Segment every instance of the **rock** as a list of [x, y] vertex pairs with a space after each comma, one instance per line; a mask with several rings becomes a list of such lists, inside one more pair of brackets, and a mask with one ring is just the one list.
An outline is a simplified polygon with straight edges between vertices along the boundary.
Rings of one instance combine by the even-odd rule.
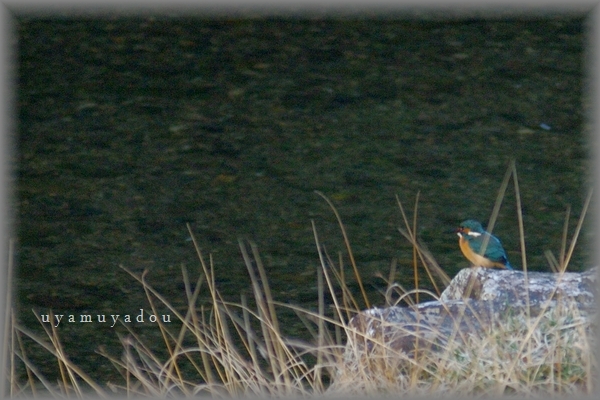
[[459, 272], [440, 296], [440, 301], [444, 303], [468, 298], [481, 302], [491, 301], [498, 307], [510, 306], [514, 308], [524, 308], [528, 303], [532, 311], [539, 312], [540, 308], [545, 306], [545, 302], [549, 300], [552, 307], [560, 300], [573, 300], [579, 308], [588, 310], [594, 307], [597, 288], [596, 278], [598, 274], [599, 268], [595, 267], [582, 273], [566, 272], [562, 274], [535, 272], [530, 272], [473, 268], [464, 269]]
[[464, 345], [474, 338], [481, 338], [518, 317], [524, 326], [536, 326], [531, 322], [542, 313], [556, 312], [561, 315], [570, 315], [586, 326], [586, 330], [591, 329], [591, 314], [595, 314], [596, 278], [598, 267], [581, 273], [568, 273], [560, 274], [486, 269], [482, 268], [469, 268], [459, 272], [442, 294], [439, 301], [425, 302], [412, 307], [401, 307], [375, 308], [361, 312], [350, 320], [349, 326], [354, 333], [349, 335], [345, 356], [347, 362], [355, 362], [382, 344], [388, 349], [414, 358], [417, 352], [444, 349], [452, 340]]

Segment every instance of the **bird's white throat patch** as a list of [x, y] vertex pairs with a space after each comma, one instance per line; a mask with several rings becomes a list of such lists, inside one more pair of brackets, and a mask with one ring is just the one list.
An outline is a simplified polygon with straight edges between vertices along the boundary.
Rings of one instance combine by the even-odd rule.
[[477, 237], [481, 236], [481, 233], [476, 232], [472, 231], [470, 231], [469, 230], [468, 235], [475, 237]]

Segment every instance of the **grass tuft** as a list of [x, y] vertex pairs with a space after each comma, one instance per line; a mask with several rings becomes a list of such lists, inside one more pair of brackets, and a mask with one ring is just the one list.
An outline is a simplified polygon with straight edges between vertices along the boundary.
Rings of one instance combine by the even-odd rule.
[[[360, 297], [356, 299], [347, 284], [342, 254], [335, 262], [321, 244], [315, 222], [311, 220], [320, 266], [317, 277], [319, 291], [317, 312], [274, 301], [256, 243], [239, 239], [239, 246], [252, 286], [253, 298], [241, 297], [238, 303], [225, 300], [217, 288], [212, 257], [204, 257], [189, 224], [189, 230], [202, 270], [194, 283], [186, 268], [181, 268], [188, 308], [182, 314], [146, 281], [146, 272], [139, 275], [122, 266], [144, 289], [152, 311], [167, 308], [178, 322], [167, 325], [157, 320], [165, 352], [156, 355], [133, 330], [120, 337], [123, 348], [122, 356], [117, 358], [101, 352], [123, 376], [123, 383], [103, 385], [95, 382], [83, 371], [71, 362], [63, 350], [56, 330], [43, 325], [46, 336], [41, 337], [20, 325], [10, 308], [5, 347], [9, 355], [7, 397], [50, 395], [57, 397], [108, 396], [117, 393], [133, 396], [166, 397], [208, 395], [216, 397], [308, 397], [358, 395], [474, 395], [479, 397], [493, 395], [561, 396], [567, 394], [592, 394], [596, 385], [593, 379], [599, 368], [593, 354], [595, 343], [589, 320], [580, 314], [575, 303], [566, 303], [532, 318], [528, 310], [503, 319], [487, 332], [466, 341], [449, 340], [442, 349], [424, 341], [409, 355], [394, 349], [385, 340], [356, 331], [348, 322], [369, 304], [342, 221], [333, 204], [322, 193], [318, 193], [330, 205], [338, 220], [353, 272], [359, 283]], [[387, 304], [415, 304], [421, 294], [437, 298], [450, 279], [416, 235], [418, 194], [411, 225], [399, 198], [398, 205], [406, 226], [398, 230], [413, 246], [414, 289], [407, 289], [394, 282], [396, 265], [392, 262], [384, 296]], [[29, 359], [27, 350], [33, 345], [42, 348], [56, 360], [61, 379], [50, 383]], [[303, 341], [285, 337], [277, 313], [282, 308], [293, 310], [313, 339]], [[552, 269], [560, 274], [566, 270], [591, 198], [591, 192], [584, 206], [584, 212], [567, 251], [567, 221], [558, 261], [550, 252], [547, 256]], [[492, 227], [511, 175], [519, 192], [515, 166], [512, 162], [503, 182], [490, 222]], [[197, 301], [201, 289], [211, 294], [211, 305], [198, 308]], [[27, 380], [17, 380], [17, 367], [25, 368]], [[524, 234], [519, 205], [518, 212], [523, 250]], [[423, 277], [427, 278], [434, 291], [424, 290]], [[326, 295], [332, 299], [333, 305], [329, 310], [325, 304]]]

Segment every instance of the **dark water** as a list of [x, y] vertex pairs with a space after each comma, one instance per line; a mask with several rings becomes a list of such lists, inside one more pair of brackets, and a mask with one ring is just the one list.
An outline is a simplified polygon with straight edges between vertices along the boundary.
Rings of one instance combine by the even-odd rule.
[[[331, 256], [346, 250], [332, 210], [314, 191], [320, 190], [334, 202], [346, 226], [354, 254], [373, 304], [384, 304], [378, 290], [386, 285], [374, 274], [387, 271], [393, 259], [397, 259], [401, 282], [410, 288], [412, 249], [396, 228], [403, 225], [395, 195], [411, 213], [416, 194], [420, 193], [418, 234], [450, 276], [467, 265], [450, 230], [467, 217], [487, 221], [510, 158], [516, 159], [523, 205], [529, 269], [549, 271], [543, 251], [559, 252], [565, 208], [572, 205], [572, 218], [578, 218], [587, 189], [589, 162], [584, 110], [584, 19], [572, 17], [538, 19], [437, 21], [364, 19], [175, 19], [171, 18], [19, 19], [19, 46], [18, 226], [18, 311], [21, 322], [39, 332], [40, 328], [31, 310], [61, 314], [139, 314], [139, 308], [149, 309], [142, 288], [118, 266], [148, 272], [147, 280], [179, 308], [186, 307], [180, 269], [184, 263], [196, 278], [200, 267], [185, 224], [190, 224], [206, 257], [212, 253], [219, 288], [226, 297], [238, 302], [240, 293], [250, 294], [249, 279], [238, 248], [238, 237], [252, 239], [258, 244], [276, 299], [315, 309], [317, 254], [310, 223], [313, 219]], [[59, 332], [70, 357], [100, 382], [119, 380], [115, 371], [96, 351], [100, 345], [119, 358], [120, 350], [116, 334], [125, 330], [108, 324], [61, 323]], [[512, 264], [521, 268], [514, 190], [511, 183], [494, 231], [502, 239]], [[585, 269], [591, 230], [584, 230], [569, 269]], [[159, 333], [153, 324], [130, 324], [152, 343]], [[306, 335], [295, 318], [284, 325], [293, 336]], [[35, 358], [50, 374], [58, 372], [55, 364]], [[203, 292], [200, 303], [210, 301]]]

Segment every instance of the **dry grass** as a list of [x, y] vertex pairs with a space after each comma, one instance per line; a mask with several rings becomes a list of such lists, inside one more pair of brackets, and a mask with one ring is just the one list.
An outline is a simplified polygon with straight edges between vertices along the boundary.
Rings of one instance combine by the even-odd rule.
[[[144, 289], [153, 311], [166, 307], [179, 323], [166, 325], [158, 322], [168, 357], [159, 357], [133, 332], [122, 338], [123, 356], [118, 359], [105, 354], [124, 377], [124, 385], [104, 385], [93, 381], [66, 357], [55, 329], [44, 326], [46, 337], [40, 337], [17, 323], [11, 309], [5, 345], [9, 356], [6, 395], [11, 397], [34, 396], [51, 394], [56, 397], [111, 396], [115, 393], [156, 397], [208, 395], [218, 397], [311, 397], [347, 395], [469, 395], [479, 397], [502, 394], [537, 396], [593, 393], [598, 365], [593, 353], [594, 345], [589, 322], [579, 314], [575, 306], [558, 307], [531, 319], [527, 313], [515, 314], [484, 335], [471, 338], [467, 346], [452, 341], [443, 349], [416, 352], [416, 357], [398, 353], [385, 343], [372, 338], [368, 353], [361, 347], [346, 343], [346, 338], [362, 334], [348, 327], [349, 319], [358, 313], [368, 299], [361, 283], [361, 296], [356, 300], [346, 284], [343, 256], [335, 263], [320, 244], [316, 227], [313, 221], [313, 230], [321, 265], [318, 275], [319, 297], [318, 311], [314, 312], [274, 301], [257, 247], [253, 242], [239, 242], [253, 289], [253, 299], [240, 298], [238, 303], [225, 301], [216, 286], [212, 258], [206, 259], [199, 249], [192, 231], [188, 225], [202, 268], [202, 273], [193, 284], [187, 270], [182, 268], [188, 307], [183, 315], [145, 281], [145, 275], [137, 275], [123, 267]], [[415, 235], [417, 203], [411, 227], [400, 201], [397, 201], [406, 224], [400, 231], [413, 245], [415, 289], [408, 291], [394, 283], [395, 265], [390, 270], [387, 298], [393, 291], [399, 293], [403, 302], [417, 302], [420, 289], [419, 279], [428, 278], [438, 295], [449, 279]], [[58, 383], [49, 382], [29, 360], [23, 341], [24, 336], [34, 341], [56, 359], [61, 378]], [[291, 308], [304, 323], [314, 340], [306, 342], [289, 339], [282, 333], [277, 311], [279, 307]], [[581, 220], [568, 252], [566, 248], [566, 230], [559, 260], [549, 255], [553, 268], [564, 273], [581, 225]], [[339, 220], [354, 277], [362, 283], [341, 219], [328, 199], [322, 193]], [[518, 193], [516, 170], [512, 163], [501, 188], [492, 218], [492, 226], [511, 175]], [[209, 308], [196, 307], [199, 290], [208, 291], [213, 299]], [[28, 379], [24, 382], [17, 380], [17, 365], [25, 368]], [[325, 310], [326, 293], [333, 299], [333, 310]], [[522, 217], [518, 215], [522, 232]]]
[[593, 376], [598, 366], [591, 351], [594, 347], [594, 340], [589, 324], [574, 305], [566, 305], [544, 313], [534, 326], [525, 313], [516, 314], [504, 320], [493, 329], [478, 336], [471, 336], [465, 345], [458, 341], [450, 341], [444, 349], [431, 350], [423, 345], [423, 349], [415, 355], [408, 355], [392, 348], [377, 337], [367, 340], [373, 345], [368, 348], [354, 344], [348, 349], [351, 356], [339, 371], [338, 377], [330, 388], [333, 393], [362, 394], [442, 395], [483, 397], [510, 394], [533, 396], [555, 396], [591, 394], [594, 390]]

